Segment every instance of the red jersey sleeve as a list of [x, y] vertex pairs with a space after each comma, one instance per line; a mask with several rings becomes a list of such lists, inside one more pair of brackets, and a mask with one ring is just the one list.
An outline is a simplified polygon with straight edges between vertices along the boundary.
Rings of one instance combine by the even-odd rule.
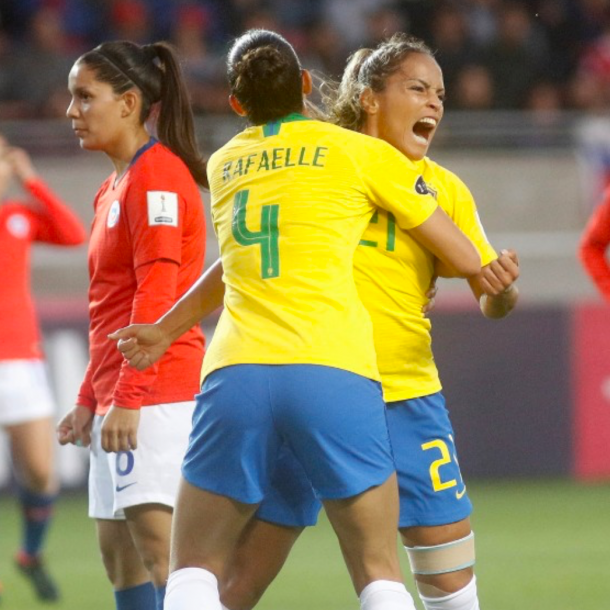
[[[175, 300], [178, 271], [178, 265], [174, 262], [166, 260], [159, 260], [136, 268], [136, 274], [138, 286], [134, 299], [130, 323], [150, 323], [155, 321], [171, 308]], [[158, 370], [158, 363], [142, 371], [138, 371], [131, 367], [125, 359], [122, 364], [117, 384], [116, 382], [112, 403], [122, 408], [137, 409], [141, 407], [143, 397], [155, 381]]]
[[585, 269], [605, 299], [610, 301], [610, 265], [606, 256], [606, 252], [610, 243], [610, 189], [606, 194], [604, 202], [596, 209], [586, 226], [579, 247], [579, 255]]
[[76, 404], [86, 407], [91, 411], [95, 412], [97, 404], [94, 394], [92, 384], [92, 371], [91, 364], [89, 361], [84, 378], [77, 396]]
[[165, 184], [145, 176], [142, 180], [132, 180], [127, 196], [130, 202], [126, 205], [130, 233], [133, 241], [134, 264], [135, 268], [162, 259], [173, 261], [179, 265], [182, 259], [182, 243], [183, 225], [185, 213], [185, 201], [178, 193], [167, 188]]
[[59, 245], [74, 246], [82, 244], [86, 238], [86, 231], [77, 215], [49, 189], [47, 185], [40, 179], [28, 180], [24, 185], [39, 206], [35, 211], [41, 220], [36, 231], [35, 240]]

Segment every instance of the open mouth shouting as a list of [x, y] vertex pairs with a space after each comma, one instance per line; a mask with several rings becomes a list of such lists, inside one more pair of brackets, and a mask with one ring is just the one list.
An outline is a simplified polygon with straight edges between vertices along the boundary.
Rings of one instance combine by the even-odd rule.
[[427, 146], [430, 142], [435, 131], [438, 125], [438, 120], [432, 117], [424, 117], [416, 122], [413, 128], [413, 132], [417, 141], [421, 144]]

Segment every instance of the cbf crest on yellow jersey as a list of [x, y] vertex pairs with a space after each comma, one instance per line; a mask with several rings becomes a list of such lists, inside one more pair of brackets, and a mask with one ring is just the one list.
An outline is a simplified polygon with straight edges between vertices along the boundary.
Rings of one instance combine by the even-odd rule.
[[353, 257], [359, 241], [377, 205], [392, 211], [398, 225], [407, 231], [425, 221], [437, 207], [434, 197], [414, 190], [419, 174], [414, 164], [385, 142], [298, 115], [291, 115], [284, 120], [246, 129], [211, 156], [208, 166], [214, 226], [219, 242], [226, 286], [224, 309], [204, 361], [202, 377], [219, 368], [242, 363], [279, 364], [319, 364], [343, 369], [374, 379], [379, 379], [374, 351], [371, 321], [357, 294], [353, 273]]
[[[430, 322], [422, 313], [422, 307], [427, 301], [425, 294], [431, 284], [435, 263], [434, 256], [402, 230], [392, 212], [380, 211], [375, 213], [361, 240], [355, 256], [355, 274], [359, 294], [373, 321], [375, 345], [385, 398], [386, 402], [399, 401], [431, 394], [440, 390], [441, 386], [431, 347]], [[431, 194], [442, 208], [473, 243], [479, 252], [483, 266], [494, 260], [497, 255], [485, 236], [472, 195], [466, 186], [456, 175], [427, 158], [413, 164], [421, 178], [416, 185], [417, 191]]]

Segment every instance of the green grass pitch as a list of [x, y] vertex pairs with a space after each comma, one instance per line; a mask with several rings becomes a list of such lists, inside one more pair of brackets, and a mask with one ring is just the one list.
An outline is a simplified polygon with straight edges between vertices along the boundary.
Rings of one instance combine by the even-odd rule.
[[[477, 569], [481, 606], [482, 610], [607, 610], [610, 606], [610, 484], [587, 485], [564, 481], [543, 481], [475, 482], [468, 488], [475, 507], [472, 519], [477, 539]], [[285, 568], [259, 605], [260, 610], [357, 610], [358, 602], [352, 590], [333, 533], [323, 516], [320, 525], [305, 532], [297, 544]], [[55, 524], [50, 536], [48, 554], [49, 563], [62, 588], [63, 600], [54, 606], [59, 610], [112, 610], [114, 606], [112, 593], [104, 575], [96, 544], [94, 526], [86, 517], [86, 501], [83, 495], [65, 495], [58, 505]], [[0, 500], [0, 578], [4, 587], [2, 606], [7, 610], [36, 610], [54, 607], [37, 603], [31, 591], [12, 565], [12, 556], [16, 546], [20, 527], [13, 498], [3, 496]], [[409, 589], [414, 592], [405, 559], [403, 564]]]

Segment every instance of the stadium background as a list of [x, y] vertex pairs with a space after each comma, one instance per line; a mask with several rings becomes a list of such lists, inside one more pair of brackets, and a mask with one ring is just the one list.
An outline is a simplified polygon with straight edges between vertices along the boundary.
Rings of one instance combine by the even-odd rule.
[[[222, 55], [232, 35], [251, 25], [278, 29], [296, 44], [307, 66], [336, 77], [348, 52], [398, 28], [423, 36], [436, 49], [446, 77], [450, 102], [430, 155], [460, 175], [473, 191], [490, 239], [496, 248], [513, 247], [520, 253], [520, 308], [502, 323], [483, 320], [464, 282], [442, 281], [437, 309], [432, 313], [434, 347], [458, 439], [462, 469], [473, 490], [481, 532], [480, 551], [509, 575], [522, 557], [538, 563], [525, 544], [548, 529], [543, 561], [563, 601], [556, 602], [540, 580], [527, 581], [533, 595], [550, 601], [522, 605], [504, 591], [491, 607], [602, 610], [610, 588], [598, 570], [610, 568], [610, 552], [595, 545], [610, 538], [610, 526], [600, 518], [610, 499], [610, 307], [602, 302], [575, 258], [579, 236], [610, 175], [610, 0], [564, 0], [517, 2], [486, 0], [381, 2], [372, 0], [278, 1], [241, 0], [185, 2], [177, 0], [1, 0], [0, 5], [0, 130], [10, 141], [29, 150], [43, 178], [90, 223], [92, 196], [111, 168], [106, 158], [79, 150], [63, 112], [66, 106], [65, 79], [74, 56], [105, 38], [170, 39], [182, 50], [197, 114], [197, 129], [202, 147], [210, 153], [244, 126], [226, 112]], [[66, 252], [40, 246], [34, 252], [32, 281], [42, 325], [60, 415], [71, 407], [86, 364], [86, 248]], [[57, 519], [69, 519], [67, 529], [82, 519], [75, 548], [64, 558], [59, 538], [52, 549], [58, 562], [73, 570], [73, 552], [91, 557], [96, 585], [105, 590], [92, 527], [84, 518], [83, 492], [87, 469], [87, 452], [69, 446], [56, 452], [65, 497]], [[0, 471], [0, 557], [11, 551], [5, 545], [17, 524], [5, 514], [11, 487], [9, 458], [2, 457]], [[548, 568], [569, 555], [570, 575]], [[580, 593], [592, 582], [600, 597], [584, 601]], [[216, 258], [216, 242], [209, 226], [208, 264]], [[563, 545], [551, 542], [554, 531], [571, 534]], [[583, 519], [600, 537], [575, 531]], [[326, 525], [316, 543], [332, 545]], [[548, 502], [547, 513], [537, 514], [538, 502]], [[0, 559], [0, 578], [10, 584]], [[204, 327], [209, 337], [213, 332], [213, 321]]]

